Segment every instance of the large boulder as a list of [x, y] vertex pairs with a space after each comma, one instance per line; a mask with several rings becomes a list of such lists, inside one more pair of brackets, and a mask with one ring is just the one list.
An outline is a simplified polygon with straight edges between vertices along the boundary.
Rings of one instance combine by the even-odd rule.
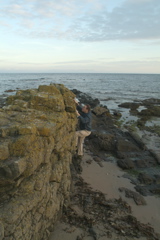
[[75, 131], [77, 123], [76, 108], [74, 100], [75, 95], [62, 85], [55, 84], [50, 86], [42, 85], [37, 89], [19, 90], [15, 95], [8, 97], [7, 104], [0, 109], [0, 201], [0, 205], [3, 206], [0, 210], [0, 239], [25, 239], [29, 240], [38, 239], [48, 239], [49, 234], [62, 211], [64, 205], [66, 206], [69, 202], [70, 198], [71, 176], [70, 167], [72, 159], [72, 155], [75, 151]]

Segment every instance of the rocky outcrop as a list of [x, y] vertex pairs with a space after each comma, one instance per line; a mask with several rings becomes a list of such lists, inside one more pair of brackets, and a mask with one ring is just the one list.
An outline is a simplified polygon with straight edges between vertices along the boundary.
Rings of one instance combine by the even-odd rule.
[[69, 202], [71, 180], [70, 167], [72, 155], [75, 150], [74, 134], [77, 121], [75, 113], [75, 104], [73, 100], [75, 95], [62, 85], [41, 86], [37, 89], [18, 91], [15, 96], [8, 97], [6, 105], [0, 109], [0, 202], [0, 239], [7, 240], [31, 240], [35, 240], [47, 239], [50, 231], [61, 213], [63, 206]]
[[96, 106], [100, 105], [100, 103], [99, 99], [95, 98], [95, 99], [91, 97], [91, 96], [76, 89], [73, 89], [72, 91], [76, 96], [81, 103], [84, 104], [88, 104], [92, 107], [91, 108], [97, 107]]

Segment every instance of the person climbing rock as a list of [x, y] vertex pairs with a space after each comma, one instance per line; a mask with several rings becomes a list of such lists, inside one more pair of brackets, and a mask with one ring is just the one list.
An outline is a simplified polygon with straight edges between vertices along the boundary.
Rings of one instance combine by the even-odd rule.
[[76, 143], [78, 152], [78, 156], [83, 156], [83, 145], [85, 137], [89, 136], [91, 133], [91, 120], [92, 118], [91, 113], [91, 109], [89, 104], [83, 105], [85, 106], [80, 106], [78, 101], [76, 99], [74, 100], [77, 106], [77, 108], [76, 113], [79, 120], [79, 126], [80, 130], [76, 131]]

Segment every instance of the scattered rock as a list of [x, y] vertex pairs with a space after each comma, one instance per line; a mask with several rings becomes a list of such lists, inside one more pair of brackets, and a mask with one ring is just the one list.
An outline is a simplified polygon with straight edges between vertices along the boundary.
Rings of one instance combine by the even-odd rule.
[[136, 166], [134, 166], [134, 162], [132, 160], [128, 159], [119, 159], [117, 162], [118, 166], [122, 168], [123, 169], [132, 169]]
[[143, 186], [136, 185], [135, 187], [136, 191], [140, 193], [140, 194], [144, 196], [153, 195], [149, 190], [147, 187]]
[[6, 92], [15, 92], [17, 90], [8, 89], [10, 90], [3, 91]]
[[118, 118], [119, 118], [123, 115], [118, 111], [114, 111], [113, 113], [113, 117], [114, 116]]
[[137, 109], [140, 105], [139, 103], [128, 102], [124, 102], [126, 103], [123, 103], [117, 106], [119, 106], [120, 107], [133, 109]]
[[144, 199], [141, 195], [136, 192], [130, 190], [126, 188], [123, 187], [118, 189], [122, 192], [124, 191], [125, 192], [125, 196], [129, 198], [133, 198], [136, 204], [139, 205], [146, 205], [146, 203]]
[[90, 159], [86, 161], [86, 163], [91, 164], [92, 163], [92, 159]]
[[140, 182], [140, 183], [148, 185], [148, 184], [152, 184], [153, 183], [155, 179], [149, 175], [145, 173], [140, 173], [138, 176], [138, 178]]
[[116, 147], [117, 151], [122, 152], [138, 152], [140, 151], [139, 147], [127, 139], [122, 138], [118, 138], [117, 142], [116, 143]]

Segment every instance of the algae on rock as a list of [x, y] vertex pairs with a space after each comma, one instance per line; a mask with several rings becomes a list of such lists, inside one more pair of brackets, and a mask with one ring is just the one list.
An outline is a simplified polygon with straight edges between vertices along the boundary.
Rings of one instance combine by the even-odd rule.
[[7, 105], [0, 109], [0, 192], [1, 196], [0, 203], [0, 239], [7, 240], [20, 239], [33, 240], [47, 239], [49, 233], [62, 210], [64, 204], [69, 202], [71, 179], [70, 166], [73, 154], [75, 150], [75, 130], [77, 122], [74, 99], [75, 95], [61, 84], [54, 84], [49, 86], [41, 86], [37, 89], [23, 90], [17, 91], [16, 95], [8, 97], [7, 101]]

